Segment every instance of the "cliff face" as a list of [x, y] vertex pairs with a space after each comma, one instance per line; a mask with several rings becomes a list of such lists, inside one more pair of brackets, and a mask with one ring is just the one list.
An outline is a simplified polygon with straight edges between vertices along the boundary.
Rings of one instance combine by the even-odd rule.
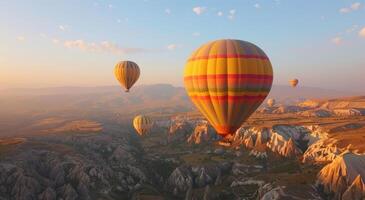
[[187, 141], [187, 143], [192, 144], [200, 144], [204, 142], [210, 142], [219, 139], [219, 137], [216, 132], [207, 122], [203, 122], [196, 125], [194, 130], [188, 138]]
[[189, 122], [185, 120], [175, 120], [177, 121], [172, 121], [168, 131], [168, 134], [167, 139], [169, 143], [176, 141], [185, 141], [185, 140], [194, 130], [194, 124]]
[[210, 142], [215, 141], [220, 139], [220, 137], [216, 132], [214, 129], [207, 121], [203, 120], [194, 120], [180, 119], [176, 119], [171, 121], [171, 124], [168, 129], [168, 137], [167, 139], [168, 143], [177, 142], [186, 142], [190, 144], [198, 144]]
[[267, 151], [271, 151], [285, 157], [291, 157], [296, 156], [302, 153], [302, 151], [297, 144], [302, 143], [306, 144], [309, 140], [308, 135], [310, 131], [307, 128], [299, 126], [280, 125], [270, 128], [254, 128], [256, 127], [248, 128], [246, 127], [238, 129], [236, 133], [233, 138], [233, 144], [237, 146], [238, 145], [242, 145], [246, 148], [251, 149], [250, 154], [260, 158], [267, 157]]
[[294, 158], [299, 155], [302, 154], [301, 150], [296, 146], [293, 139], [291, 138], [290, 137], [289, 141], [286, 142], [283, 147], [280, 151], [279, 154], [285, 157], [290, 158]]
[[[359, 155], [348, 152], [344, 152], [344, 153], [340, 155], [331, 163], [327, 165], [319, 172], [317, 182], [317, 187], [325, 193], [331, 196], [335, 199], [340, 199], [356, 197], [355, 199], [360, 199], [365, 198], [364, 193], [364, 188], [363, 177], [365, 177], [365, 155]], [[362, 198], [356, 198], [360, 196]]]
[[266, 144], [270, 138], [270, 133], [269, 129], [266, 128], [244, 127], [237, 130], [232, 140], [234, 145], [242, 145], [247, 148], [249, 149], [253, 149], [256, 145]]
[[323, 162], [332, 161], [343, 151], [336, 146], [336, 141], [333, 139], [322, 139], [310, 145], [308, 149], [305, 152], [303, 156], [303, 162]]

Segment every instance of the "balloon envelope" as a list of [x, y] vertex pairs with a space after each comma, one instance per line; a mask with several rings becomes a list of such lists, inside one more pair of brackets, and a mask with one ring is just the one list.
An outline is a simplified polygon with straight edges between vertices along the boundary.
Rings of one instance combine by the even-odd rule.
[[121, 85], [123, 87], [127, 90], [125, 91], [128, 92], [129, 90], [135, 83], [138, 79], [140, 75], [140, 70], [137, 64], [131, 61], [119, 61], [115, 66], [114, 71], [114, 75]]
[[296, 87], [299, 81], [297, 80], [299, 79], [293, 79], [289, 80], [289, 82], [292, 87]]
[[270, 99], [267, 100], [267, 103], [269, 107], [271, 107], [276, 103], [275, 99], [270, 98]]
[[205, 44], [196, 50], [187, 61], [184, 73], [184, 82], [185, 88], [189, 96], [195, 105], [208, 120], [220, 135], [225, 136], [233, 134], [252, 113], [257, 109], [267, 96], [271, 88], [273, 79], [273, 72], [271, 64], [268, 57], [260, 48], [253, 44], [245, 41], [228, 39], [226, 40], [218, 40]]
[[133, 125], [138, 134], [142, 136], [148, 133], [152, 127], [153, 123], [151, 119], [149, 117], [142, 115], [137, 115], [133, 120]]

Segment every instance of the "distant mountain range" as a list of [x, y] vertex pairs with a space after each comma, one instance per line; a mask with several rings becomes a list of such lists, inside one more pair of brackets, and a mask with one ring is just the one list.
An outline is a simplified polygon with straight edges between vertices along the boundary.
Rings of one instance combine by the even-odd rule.
[[[33, 89], [24, 89], [2, 90], [0, 97], [0, 133], [16, 127], [23, 127], [47, 118], [54, 117], [62, 118], [68, 120], [93, 120], [101, 122], [114, 121], [128, 121], [137, 114], [148, 114], [156, 117], [192, 111], [195, 110], [183, 87], [177, 87], [167, 84], [157, 84], [153, 85], [142, 85], [134, 87], [129, 93], [125, 93], [123, 89], [118, 86], [88, 87], [64, 87]], [[274, 86], [269, 96], [274, 98], [281, 103], [292, 103], [308, 99], [336, 98], [355, 95], [349, 92], [328, 90], [317, 88], [304, 87], [292, 88], [288, 86]]]
[[[103, 118], [104, 120], [107, 116], [130, 117], [142, 113], [154, 113], [167, 114], [190, 111], [194, 108], [183, 87], [177, 87], [167, 84], [155, 84], [153, 85], [142, 85], [134, 87], [129, 93], [126, 93], [118, 86], [86, 87], [63, 87], [32, 89], [23, 89], [3, 90], [0, 99], [0, 109], [4, 115], [29, 115], [33, 116], [44, 115], [48, 116], [52, 113], [63, 116], [70, 116]], [[290, 103], [307, 99], [334, 98], [356, 95], [350, 92], [329, 90], [317, 88], [305, 87], [292, 88], [288, 86], [274, 85], [269, 97], [274, 98], [279, 102], [284, 103]]]

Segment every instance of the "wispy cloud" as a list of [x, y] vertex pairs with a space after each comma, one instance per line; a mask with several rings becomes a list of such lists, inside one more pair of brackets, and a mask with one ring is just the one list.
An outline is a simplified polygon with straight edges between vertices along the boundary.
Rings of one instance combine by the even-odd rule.
[[236, 10], [235, 9], [231, 9], [229, 12], [228, 18], [232, 20], [234, 19], [236, 12]]
[[336, 37], [332, 39], [331, 42], [336, 45], [338, 45], [342, 44], [343, 41], [341, 37]]
[[199, 7], [195, 7], [192, 9], [195, 14], [200, 15], [206, 11], [206, 8], [205, 7], [197, 6]]
[[259, 3], [255, 3], [257, 4], [254, 4], [254, 7], [258, 9], [262, 7], [261, 6]]
[[362, 4], [358, 2], [356, 2], [352, 4], [348, 7], [345, 7], [340, 9], [339, 12], [343, 14], [349, 13], [353, 11], [359, 10], [362, 6]]
[[176, 49], [177, 47], [177, 45], [175, 44], [169, 44], [167, 47], [168, 50], [172, 50], [171, 51]]
[[146, 49], [138, 48], [127, 48], [121, 47], [118, 45], [114, 43], [109, 41], [95, 42], [88, 42], [81, 39], [75, 40], [68, 40], [62, 41], [58, 39], [53, 39], [52, 42], [57, 45], [57, 44], [61, 44], [65, 47], [71, 49], [78, 49], [83, 51], [92, 52], [99, 52], [115, 54], [120, 55], [125, 54], [129, 54], [143, 52], [147, 51]]
[[359, 36], [365, 38], [365, 27], [363, 27], [359, 32]]
[[169, 44], [166, 48], [168, 49], [166, 50], [173, 51], [179, 48], [182, 48], [183, 45], [179, 44]]
[[166, 8], [165, 11], [166, 14], [170, 15], [171, 14], [171, 10], [168, 8]]
[[219, 17], [223, 16], [223, 12], [222, 11], [218, 11], [220, 12], [217, 12], [217, 14]]
[[354, 3], [350, 6], [352, 10], [357, 10], [361, 8], [362, 4], [358, 2]]
[[64, 31], [68, 31], [70, 28], [70, 26], [66, 25], [60, 25], [58, 26], [59, 30]]
[[17, 41], [21, 42], [25, 41], [25, 37], [23, 36], [17, 36], [16, 39]]

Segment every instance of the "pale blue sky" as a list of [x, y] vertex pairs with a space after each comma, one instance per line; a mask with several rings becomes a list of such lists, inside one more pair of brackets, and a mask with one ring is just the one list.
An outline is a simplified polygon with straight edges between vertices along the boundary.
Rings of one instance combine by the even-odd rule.
[[276, 84], [286, 84], [288, 79], [298, 76], [302, 85], [343, 90], [365, 91], [365, 1], [335, 0], [217, 0], [196, 1], [182, 0], [128, 0], [110, 1], [106, 0], [92, 1], [73, 0], [63, 1], [37, 0], [33, 1], [5, 0], [0, 2], [0, 88], [64, 86], [89, 86], [117, 84], [112, 73], [114, 65], [119, 60], [129, 59], [138, 63], [143, 71], [138, 84], [167, 83], [182, 86], [182, 74], [186, 59], [192, 51], [202, 44], [215, 39], [230, 38], [245, 40], [255, 43], [265, 51], [272, 61]]

